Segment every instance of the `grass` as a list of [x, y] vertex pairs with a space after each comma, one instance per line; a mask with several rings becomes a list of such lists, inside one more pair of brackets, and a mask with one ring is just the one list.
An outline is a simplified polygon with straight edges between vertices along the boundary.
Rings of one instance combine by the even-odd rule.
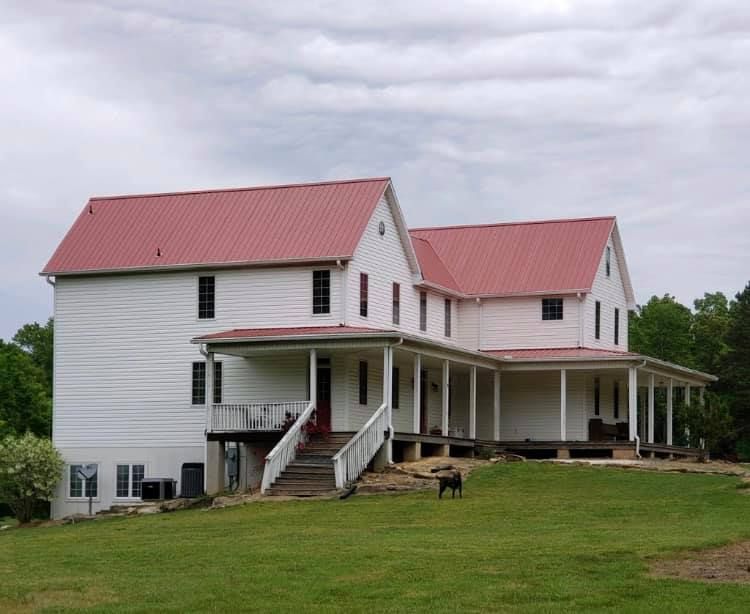
[[750, 537], [750, 497], [738, 494], [734, 478], [685, 474], [663, 474], [528, 463], [490, 466], [475, 472], [466, 483], [464, 500], [437, 500], [434, 493], [353, 497], [345, 501], [302, 501], [259, 503], [212, 512], [191, 511], [132, 519], [117, 519], [44, 529], [11, 530], [0, 533], [0, 612], [85, 610], [105, 612], [199, 612], [204, 611], [389, 612], [574, 612], [748, 612], [750, 585], [712, 584], [649, 577], [647, 559]]

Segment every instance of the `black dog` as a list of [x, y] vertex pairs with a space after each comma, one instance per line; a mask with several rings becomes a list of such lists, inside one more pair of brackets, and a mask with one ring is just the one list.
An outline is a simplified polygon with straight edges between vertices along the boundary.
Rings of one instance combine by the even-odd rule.
[[460, 471], [454, 471], [448, 476], [439, 476], [439, 498], [441, 499], [444, 492], [447, 488], [452, 488], [452, 498], [455, 498], [456, 489], [458, 490], [460, 499], [462, 496], [462, 477]]

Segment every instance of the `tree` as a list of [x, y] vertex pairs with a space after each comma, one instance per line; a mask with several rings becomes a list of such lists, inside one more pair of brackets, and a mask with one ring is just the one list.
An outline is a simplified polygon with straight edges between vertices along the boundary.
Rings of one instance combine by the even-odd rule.
[[710, 451], [716, 451], [721, 443], [731, 437], [733, 420], [726, 399], [715, 393], [707, 392], [704, 399], [704, 403], [696, 402], [676, 406], [677, 416], [679, 423], [689, 433], [687, 445], [701, 449], [701, 454], [698, 460], [705, 461]]
[[722, 362], [722, 390], [726, 393], [730, 406], [731, 413], [737, 425], [737, 435], [740, 440], [750, 440], [750, 281], [743, 291], [738, 294], [730, 309], [730, 322], [726, 336], [727, 349]]
[[20, 523], [26, 523], [31, 521], [35, 504], [39, 501], [50, 501], [54, 495], [55, 489], [61, 478], [64, 465], [63, 459], [50, 440], [39, 438], [29, 432], [21, 436], [6, 436], [0, 443], [0, 498], [10, 506]]
[[693, 334], [695, 365], [701, 371], [714, 374], [719, 374], [722, 367], [722, 362], [729, 349], [726, 340], [731, 321], [729, 303], [726, 296], [722, 292], [705, 293], [703, 298], [694, 300], [694, 311], [692, 333]]
[[653, 296], [644, 306], [639, 306], [636, 312], [631, 314], [630, 325], [630, 349], [645, 355], [690, 367], [694, 365], [691, 328], [693, 321], [693, 316], [690, 310], [668, 294], [660, 298]]
[[25, 325], [19, 329], [13, 339], [14, 343], [29, 354], [36, 365], [41, 369], [44, 374], [49, 396], [52, 397], [53, 373], [53, 320], [51, 317], [43, 327], [37, 322]]
[[4, 434], [15, 434], [20, 435], [28, 431], [41, 436], [49, 437], [51, 430], [51, 414], [52, 404], [45, 385], [45, 377], [43, 372], [34, 362], [31, 356], [14, 344], [5, 343], [0, 339], [0, 437]]

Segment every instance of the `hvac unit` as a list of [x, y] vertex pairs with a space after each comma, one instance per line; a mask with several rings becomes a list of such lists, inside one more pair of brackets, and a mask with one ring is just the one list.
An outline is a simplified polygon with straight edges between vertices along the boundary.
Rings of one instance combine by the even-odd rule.
[[174, 499], [176, 492], [176, 481], [170, 478], [144, 478], [141, 485], [142, 491], [141, 500], [155, 500]]
[[184, 498], [192, 498], [204, 495], [204, 463], [183, 463], [181, 471], [181, 491], [180, 496]]

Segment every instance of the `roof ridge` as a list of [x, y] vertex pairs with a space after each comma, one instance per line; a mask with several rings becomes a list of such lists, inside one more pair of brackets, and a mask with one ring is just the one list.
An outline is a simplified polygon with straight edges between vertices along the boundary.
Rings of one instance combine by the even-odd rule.
[[[440, 226], [410, 228], [409, 232], [441, 230], [467, 229], [472, 228], [484, 228], [504, 226], [523, 225], [531, 225], [544, 224], [578, 222], [608, 220], [615, 220], [617, 216], [612, 215], [608, 216], [597, 216], [577, 218], [566, 218], [539, 220], [486, 223], [487, 224], [464, 224]], [[422, 236], [417, 238], [423, 239]]]
[[203, 194], [237, 192], [304, 187], [358, 183], [364, 183], [384, 181], [391, 181], [390, 177], [385, 176], [381, 177], [361, 178], [338, 180], [329, 180], [313, 182], [307, 182], [284, 184], [277, 184], [253, 186], [230, 188], [224, 188], [182, 191], [163, 192], [132, 194], [101, 196], [93, 196], [89, 198], [89, 202], [94, 201], [120, 200], [138, 198], [148, 198]]

